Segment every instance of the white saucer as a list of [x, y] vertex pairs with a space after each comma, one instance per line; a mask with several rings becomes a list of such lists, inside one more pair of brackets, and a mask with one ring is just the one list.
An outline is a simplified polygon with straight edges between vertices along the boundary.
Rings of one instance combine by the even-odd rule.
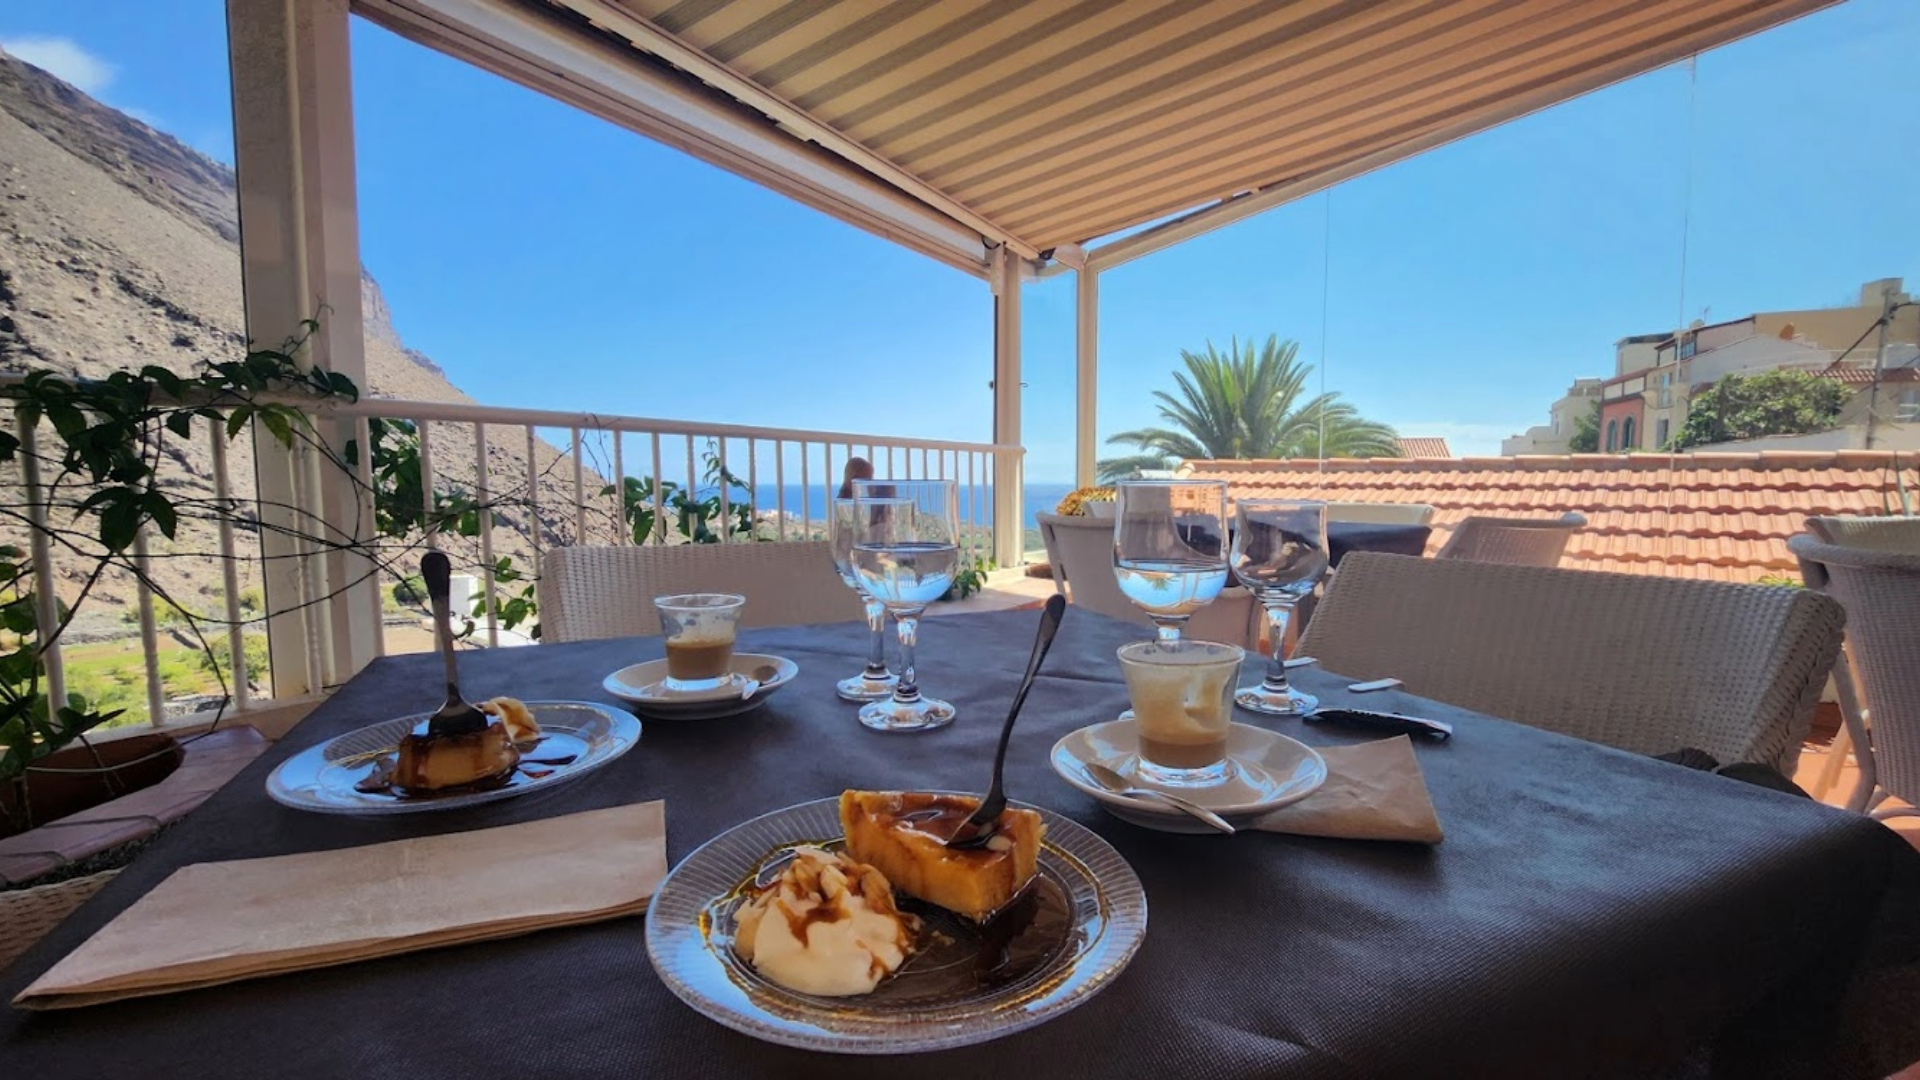
[[[629, 704], [639, 714], [661, 719], [713, 719], [741, 714], [761, 707], [770, 696], [797, 676], [799, 669], [795, 663], [779, 656], [736, 652], [731, 659], [732, 676], [729, 682], [713, 689], [701, 691], [675, 691], [665, 687], [666, 661], [661, 659], [628, 666], [606, 677], [602, 687], [610, 694]], [[761, 686], [750, 699], [742, 701], [740, 695], [749, 679], [759, 679]]]
[[1096, 784], [1083, 766], [1089, 761], [1105, 764], [1142, 788], [1162, 787], [1230, 820], [1251, 818], [1308, 797], [1324, 783], [1328, 775], [1324, 760], [1315, 750], [1298, 741], [1261, 728], [1238, 723], [1231, 724], [1227, 750], [1233, 766], [1230, 778], [1221, 784], [1199, 787], [1172, 787], [1154, 783], [1136, 774], [1137, 739], [1135, 722], [1129, 719], [1096, 724], [1070, 733], [1055, 744], [1049, 758], [1054, 769], [1065, 781], [1099, 801], [1107, 810], [1123, 820], [1149, 828], [1175, 833], [1212, 833], [1212, 828], [1158, 801], [1114, 794]]

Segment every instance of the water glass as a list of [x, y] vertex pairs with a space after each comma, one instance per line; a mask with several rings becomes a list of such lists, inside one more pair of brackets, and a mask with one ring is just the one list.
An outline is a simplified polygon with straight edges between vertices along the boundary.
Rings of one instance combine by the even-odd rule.
[[915, 653], [919, 617], [927, 604], [944, 596], [952, 586], [959, 561], [956, 483], [951, 480], [861, 480], [853, 482], [855, 531], [850, 561], [860, 585], [894, 615], [900, 643], [900, 667], [891, 697], [865, 705], [858, 713], [861, 724], [880, 731], [920, 731], [943, 727], [952, 721], [956, 711], [950, 703], [922, 695], [918, 687]]
[[832, 557], [835, 568], [844, 582], [859, 595], [863, 603], [870, 633], [868, 658], [863, 673], [840, 680], [836, 685], [837, 695], [846, 700], [861, 702], [881, 701], [892, 697], [896, 679], [885, 663], [885, 628], [886, 606], [865, 591], [852, 564], [852, 554], [862, 509], [853, 498], [833, 499], [829, 524]]
[[1222, 480], [1123, 480], [1116, 485], [1114, 566], [1121, 592], [1153, 620], [1161, 641], [1177, 641], [1191, 615], [1215, 599], [1227, 582], [1226, 484]]
[[1263, 682], [1238, 690], [1234, 700], [1248, 710], [1274, 715], [1304, 715], [1318, 706], [1315, 698], [1289, 687], [1284, 664], [1284, 651], [1295, 605], [1311, 592], [1329, 568], [1325, 502], [1278, 499], [1244, 499], [1237, 504], [1231, 563], [1235, 578], [1255, 595], [1266, 610], [1272, 642], [1271, 659]]

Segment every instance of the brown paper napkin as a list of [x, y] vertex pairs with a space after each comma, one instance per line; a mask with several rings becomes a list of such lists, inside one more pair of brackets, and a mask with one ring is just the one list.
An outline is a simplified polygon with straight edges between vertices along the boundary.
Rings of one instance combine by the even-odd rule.
[[1306, 799], [1261, 816], [1249, 827], [1272, 832], [1347, 839], [1412, 841], [1431, 844], [1443, 841], [1443, 833], [1420, 770], [1410, 739], [1404, 735], [1357, 745], [1319, 747], [1330, 774], [1321, 788]]
[[186, 866], [167, 878], [21, 992], [13, 1004], [34, 1009], [68, 1008], [184, 990], [641, 913], [667, 871], [663, 802], [654, 801], [493, 828], [331, 851]]

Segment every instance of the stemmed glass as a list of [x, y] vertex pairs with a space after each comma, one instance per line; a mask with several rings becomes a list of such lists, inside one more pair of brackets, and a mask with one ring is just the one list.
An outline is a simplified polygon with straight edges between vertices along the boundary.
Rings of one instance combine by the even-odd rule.
[[1120, 591], [1154, 621], [1161, 642], [1177, 642], [1191, 615], [1215, 599], [1227, 582], [1226, 483], [1222, 480], [1123, 480], [1116, 485], [1114, 565]]
[[1260, 684], [1241, 688], [1234, 697], [1237, 704], [1250, 710], [1273, 715], [1302, 715], [1315, 709], [1318, 699], [1289, 687], [1284, 662], [1284, 649], [1293, 610], [1300, 599], [1310, 594], [1329, 566], [1325, 502], [1278, 499], [1243, 499], [1237, 503], [1235, 532], [1231, 548], [1231, 564], [1236, 579], [1257, 597], [1267, 612], [1272, 642], [1271, 658], [1266, 676]]
[[863, 588], [893, 614], [897, 626], [901, 653], [898, 676], [890, 699], [871, 702], [858, 711], [861, 724], [883, 732], [929, 730], [945, 726], [953, 720], [956, 708], [948, 702], [923, 696], [916, 683], [915, 650], [918, 620], [926, 605], [944, 595], [952, 585], [959, 561], [956, 483], [952, 480], [854, 481], [856, 531], [850, 561]]
[[860, 508], [854, 499], [833, 499], [829, 526], [832, 557], [835, 568], [845, 583], [859, 595], [863, 603], [870, 633], [869, 655], [863, 673], [838, 681], [835, 689], [842, 699], [860, 702], [879, 701], [891, 697], [897, 680], [885, 664], [885, 605], [866, 591], [852, 565], [852, 553], [858, 529]]

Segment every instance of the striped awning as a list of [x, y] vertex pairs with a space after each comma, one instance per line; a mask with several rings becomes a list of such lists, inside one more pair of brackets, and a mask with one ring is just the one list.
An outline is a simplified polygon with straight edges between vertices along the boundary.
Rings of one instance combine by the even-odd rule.
[[[719, 92], [793, 139], [833, 155], [986, 240], [1030, 256], [1267, 192], [1323, 185], [1827, 6], [1831, 0], [864, 0], [462, 0], [465, 4], [535, 10], [628, 51], [632, 59]], [[452, 0], [358, 0], [361, 9], [447, 8]]]

